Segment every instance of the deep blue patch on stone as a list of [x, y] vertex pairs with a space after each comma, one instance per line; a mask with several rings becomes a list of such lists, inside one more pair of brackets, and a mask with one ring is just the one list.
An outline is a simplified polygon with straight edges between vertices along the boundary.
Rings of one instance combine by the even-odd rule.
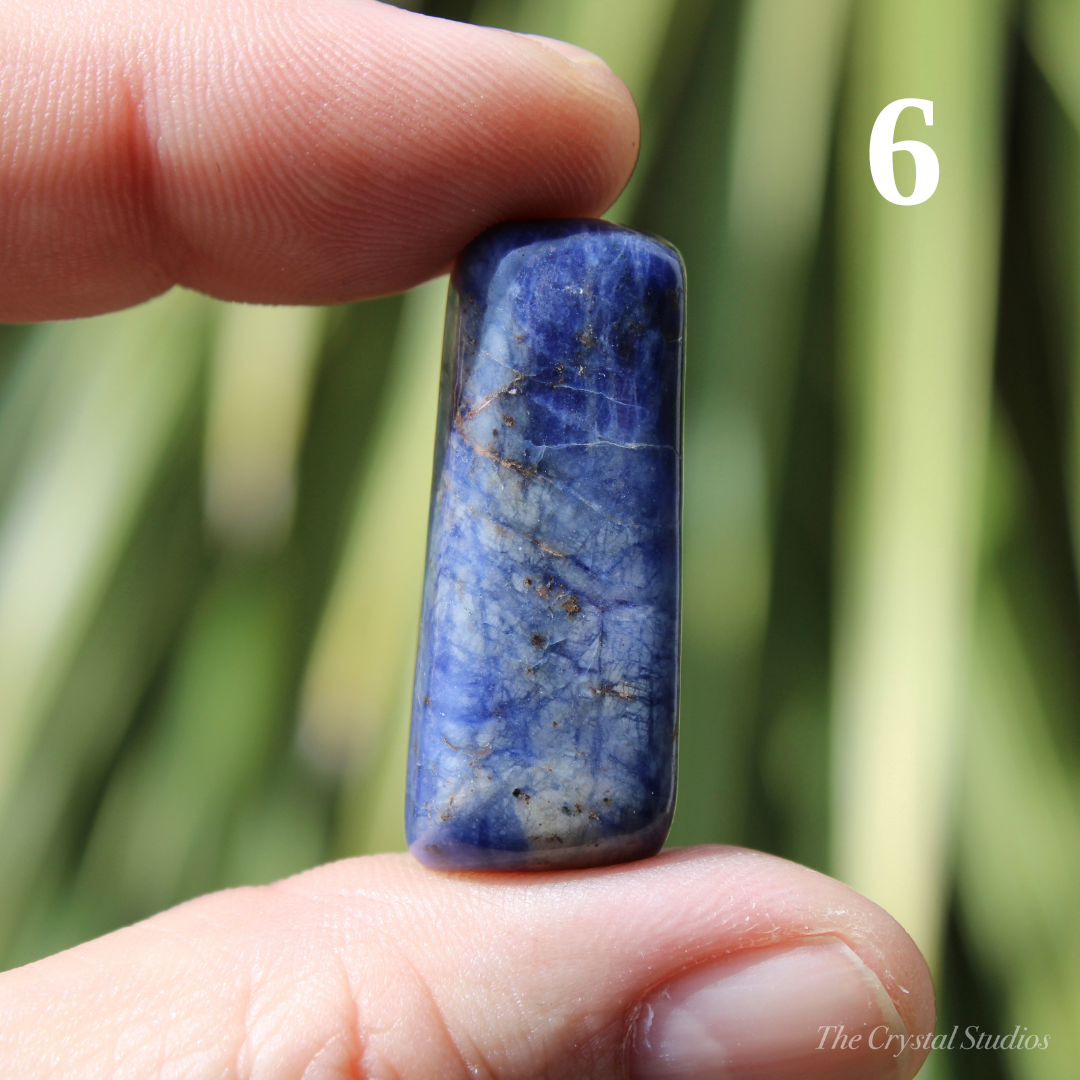
[[423, 604], [413, 704], [406, 815], [410, 850], [426, 865], [447, 869], [582, 867], [641, 858], [660, 850], [674, 808], [678, 680], [684, 268], [676, 250], [656, 239], [599, 221], [551, 220], [500, 225], [476, 239], [457, 261], [450, 294]]

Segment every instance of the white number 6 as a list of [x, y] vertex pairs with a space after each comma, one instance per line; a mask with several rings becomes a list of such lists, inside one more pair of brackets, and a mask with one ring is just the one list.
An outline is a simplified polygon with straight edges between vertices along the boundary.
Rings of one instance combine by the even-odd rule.
[[[883, 197], [893, 204], [908, 206], [925, 202], [935, 193], [939, 178], [939, 162], [934, 150], [925, 143], [913, 140], [893, 142], [895, 127], [900, 114], [908, 107], [915, 107], [922, 111], [927, 126], [933, 126], [933, 102], [925, 99], [903, 98], [892, 102], [883, 109], [874, 123], [869, 146], [869, 156], [872, 178], [877, 189]], [[897, 188], [893, 168], [893, 154], [898, 151], [907, 151], [913, 156], [916, 168], [916, 178], [913, 193], [908, 196], [901, 195]]]

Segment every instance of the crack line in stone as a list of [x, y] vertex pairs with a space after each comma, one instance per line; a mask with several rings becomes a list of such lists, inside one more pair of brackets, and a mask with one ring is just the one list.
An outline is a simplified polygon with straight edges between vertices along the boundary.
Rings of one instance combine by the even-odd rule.
[[631, 450], [642, 449], [653, 449], [670, 451], [676, 454], [675, 447], [665, 444], [635, 443], [622, 443], [602, 438], [591, 442], [576, 442], [560, 444], [540, 444], [530, 443], [530, 445], [536, 447], [542, 451], [603, 446], [609, 446]]
[[[644, 602], [636, 599], [617, 598], [609, 599], [602, 603], [586, 589], [564, 582], [568, 591], [586, 600], [592, 608], [603, 614], [612, 608], [642, 606]], [[489, 515], [485, 514], [473, 507], [469, 507], [469, 513], [483, 521], [487, 522], [497, 531], [530, 543], [547, 551], [539, 542], [512, 526], [498, 521]], [[560, 558], [566, 559], [567, 563], [594, 580], [600, 580], [595, 572], [575, 558], [561, 553], [557, 553]]]
[[572, 499], [591, 509], [596, 513], [610, 522], [624, 528], [642, 530], [646, 527], [634, 522], [620, 521], [583, 497], [561, 486], [555, 479], [542, 475], [537, 471], [511, 459], [503, 457], [477, 446], [468, 439], [455, 419], [455, 429], [466, 446], [474, 453], [512, 471], [517, 472], [527, 478], [540, 480], [550, 485], [561, 495]]

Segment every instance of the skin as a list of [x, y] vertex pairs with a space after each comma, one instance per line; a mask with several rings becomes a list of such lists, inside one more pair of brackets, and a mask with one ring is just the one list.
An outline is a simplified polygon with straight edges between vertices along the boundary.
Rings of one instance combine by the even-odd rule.
[[442, 271], [472, 237], [499, 220], [533, 216], [597, 215], [615, 199], [633, 169], [638, 147], [638, 119], [628, 90], [599, 62], [576, 64], [541, 40], [429, 18], [365, 0], [5, 0], [0, 25], [0, 319], [33, 321], [95, 314], [143, 301], [179, 283], [225, 299], [273, 303], [331, 304], [402, 290]]
[[[328, 304], [401, 290], [442, 271], [468, 240], [497, 220], [601, 214], [623, 187], [637, 158], [638, 120], [630, 94], [601, 62], [572, 46], [435, 20], [362, 0], [7, 0], [0, 16], [0, 321], [29, 321], [90, 315], [138, 303], [179, 283], [234, 301]], [[933, 1028], [935, 998], [925, 962], [908, 936], [885, 912], [837, 882], [780, 859], [732, 848], [696, 848], [601, 871], [520, 875], [438, 875], [399, 855], [345, 860], [265, 888], [235, 890], [201, 898], [124, 930], [0, 977], [0, 1060], [3, 1076], [273, 1078], [626, 1077], [630, 1026], [645, 995], [679, 973], [744, 949], [828, 933], [844, 941], [878, 976], [911, 1033]]]
[[825, 933], [843, 939], [879, 977], [911, 1032], [932, 1028], [933, 996], [923, 958], [901, 928], [881, 909], [832, 879], [777, 858], [733, 848], [698, 848], [672, 852], [632, 865], [576, 873], [437, 875], [402, 854], [344, 860], [268, 887], [233, 890], [198, 899], [147, 921], [0, 977], [0, 1055], [6, 1077], [239, 1077], [318, 1080], [485, 1077], [625, 1077], [628, 1036], [638, 1002], [653, 988], [692, 966], [741, 950]]

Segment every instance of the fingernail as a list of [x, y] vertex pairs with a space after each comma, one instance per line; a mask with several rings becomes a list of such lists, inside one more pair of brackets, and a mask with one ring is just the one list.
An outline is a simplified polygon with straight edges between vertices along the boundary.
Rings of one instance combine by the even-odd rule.
[[611, 70], [609, 66], [601, 57], [583, 48], [568, 42], [535, 34], [525, 34], [525, 36], [537, 41], [560, 54], [575, 63], [597, 66], [609, 71]]
[[906, 1028], [878, 977], [838, 938], [819, 937], [792, 944], [749, 950], [690, 971], [651, 995], [640, 1008], [633, 1035], [631, 1076], [636, 1080], [668, 1080], [674, 1078], [801, 1080], [906, 1080], [909, 1054]]

